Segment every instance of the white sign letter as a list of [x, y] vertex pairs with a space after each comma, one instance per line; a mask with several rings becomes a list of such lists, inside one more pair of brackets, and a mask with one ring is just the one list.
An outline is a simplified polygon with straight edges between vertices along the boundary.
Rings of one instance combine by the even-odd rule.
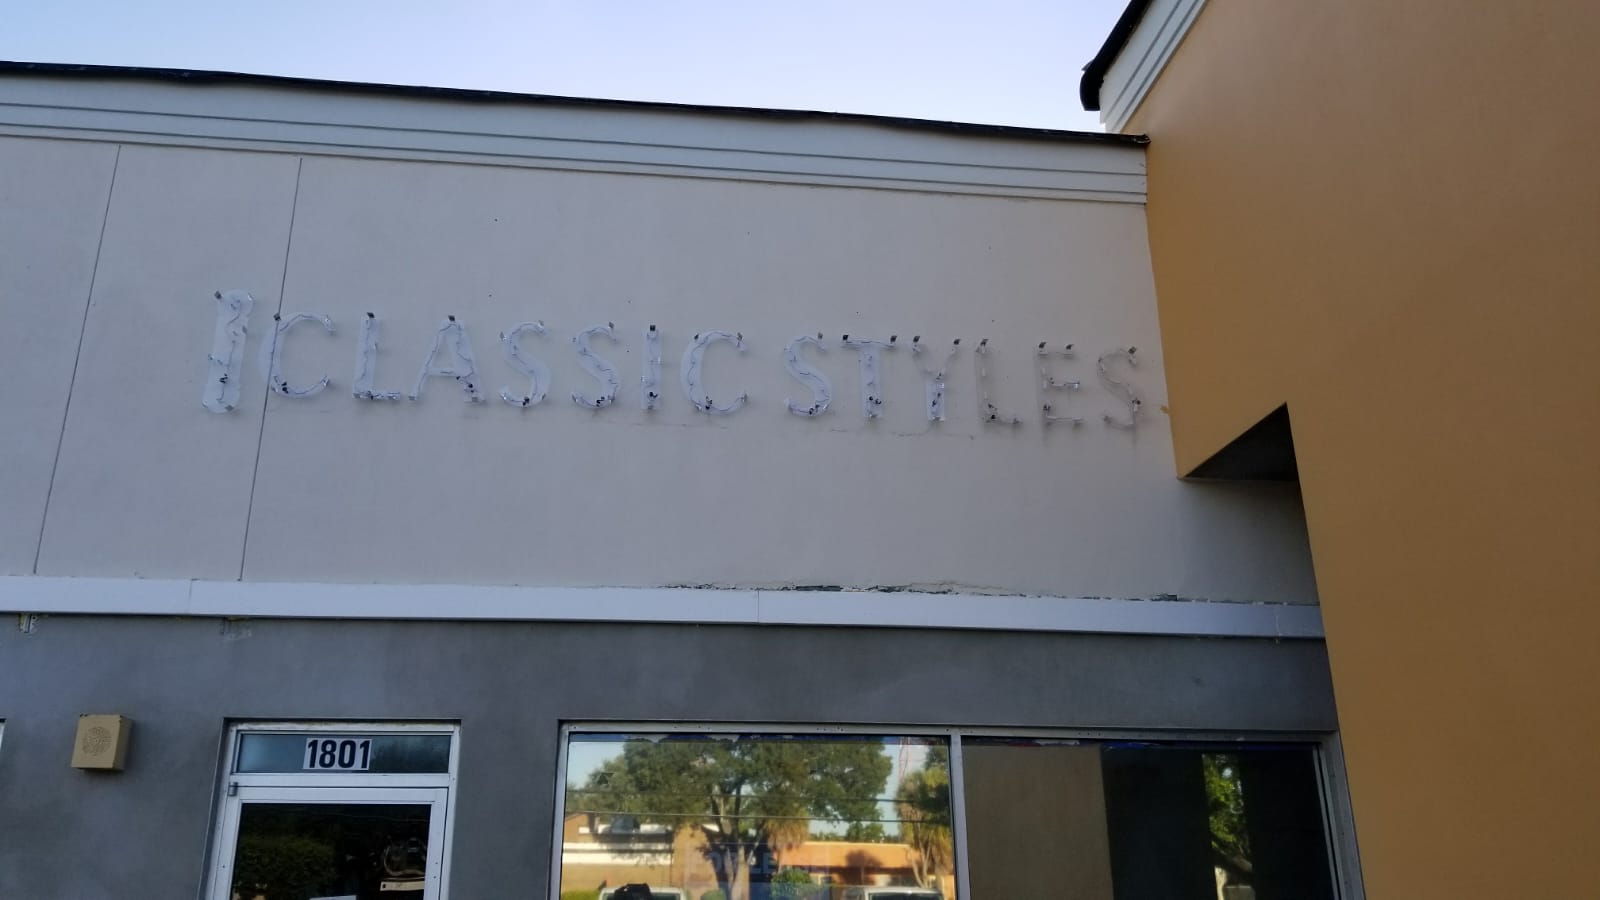
[[1130, 347], [1125, 350], [1119, 349], [1100, 355], [1098, 362], [1098, 371], [1101, 382], [1109, 391], [1126, 405], [1129, 413], [1127, 420], [1120, 420], [1109, 414], [1103, 414], [1102, 419], [1108, 426], [1131, 431], [1136, 429], [1143, 404], [1142, 394], [1136, 387], [1111, 375], [1109, 371], [1109, 363], [1118, 359], [1125, 360], [1130, 368], [1138, 366], [1135, 357], [1136, 348]]
[[704, 386], [702, 370], [704, 353], [709, 345], [716, 342], [732, 343], [741, 354], [746, 350], [740, 335], [718, 330], [696, 335], [684, 355], [681, 373], [682, 384], [687, 396], [697, 409], [708, 414], [725, 415], [735, 412], [743, 406], [748, 398], [747, 394], [741, 393], [728, 403], [720, 406], [714, 403]]
[[329, 377], [325, 374], [318, 382], [306, 387], [297, 387], [290, 385], [282, 374], [283, 347], [287, 334], [294, 325], [302, 321], [319, 322], [328, 334], [333, 334], [335, 330], [332, 320], [326, 315], [310, 313], [298, 313], [285, 318], [274, 314], [275, 326], [271, 334], [262, 344], [258, 360], [263, 376], [267, 379], [270, 389], [284, 396], [295, 398], [306, 398], [318, 393], [329, 385]]
[[945, 421], [946, 372], [959, 350], [960, 338], [955, 339], [950, 349], [945, 355], [943, 360], [931, 371], [921, 361], [920, 356], [927, 351], [925, 346], [920, 343], [920, 336], [914, 336], [911, 347], [914, 361], [919, 371], [924, 378], [928, 421]]
[[[414, 387], [408, 396], [413, 400], [419, 399], [425, 380], [429, 377], [451, 377], [462, 385], [468, 402], [481, 402], [481, 396], [476, 386], [475, 363], [471, 348], [463, 328], [454, 315], [449, 315], [436, 334], [431, 349], [423, 364]], [[437, 361], [442, 350], [447, 351], [451, 359], [449, 364], [440, 365]]]
[[[1062, 406], [1070, 399], [1071, 393], [1081, 389], [1081, 382], [1076, 380], [1062, 381], [1055, 378], [1051, 373], [1048, 362], [1052, 353], [1045, 342], [1040, 342], [1037, 352], [1039, 358], [1041, 411], [1043, 424], [1047, 427], [1054, 423], [1062, 422], [1070, 423], [1073, 427], [1082, 426], [1084, 419], [1080, 416], [1056, 414], [1060, 412], [1050, 398], [1050, 391], [1068, 392], [1061, 402]], [[1063, 358], [1070, 359], [1075, 357], [1074, 345], [1066, 344], [1059, 354]]]
[[591, 399], [578, 392], [571, 393], [573, 401], [580, 405], [597, 409], [613, 404], [620, 385], [613, 364], [595, 354], [590, 345], [591, 336], [599, 334], [616, 341], [614, 326], [609, 323], [603, 326], [597, 325], [576, 333], [573, 339], [582, 368], [602, 386], [603, 390], [599, 396]]
[[524, 353], [518, 343], [521, 336], [528, 331], [543, 336], [547, 332], [542, 322], [534, 323], [523, 322], [500, 336], [507, 362], [516, 370], [530, 379], [529, 394], [519, 397], [512, 395], [509, 387], [501, 388], [500, 398], [509, 405], [525, 408], [538, 405], [545, 398], [550, 382], [550, 371], [541, 361]]
[[212, 413], [226, 413], [236, 409], [239, 401], [243, 350], [253, 298], [247, 291], [231, 290], [225, 293], [216, 292], [214, 296], [218, 304], [217, 317], [212, 346], [208, 359], [208, 377], [202, 393], [202, 405]]
[[817, 348], [819, 352], [826, 352], [825, 347], [820, 343], [820, 333], [816, 338], [806, 335], [799, 336], [789, 342], [783, 354], [787, 373], [810, 390], [812, 397], [810, 405], [798, 404], [792, 399], [785, 400], [788, 410], [793, 414], [810, 417], [819, 415], [825, 411], [831, 401], [831, 384], [823, 373], [806, 362], [800, 355], [800, 348], [808, 344]]
[[898, 336], [891, 336], [888, 342], [877, 341], [868, 339], [853, 339], [847, 334], [842, 337], [843, 346], [857, 350], [859, 365], [861, 394], [863, 413], [867, 419], [878, 418], [884, 401], [880, 383], [881, 351], [894, 348]]
[[374, 389], [375, 366], [378, 349], [379, 322], [373, 313], [367, 312], [361, 322], [352, 388], [354, 398], [377, 401], [392, 401], [401, 399], [401, 394], [396, 391], [378, 391]]
[[1020, 418], [1002, 412], [991, 397], [991, 381], [988, 368], [988, 338], [983, 338], [976, 349], [975, 362], [979, 395], [984, 407], [983, 420], [985, 425], [1004, 425], [1013, 426], [1022, 424]]
[[660, 404], [660, 388], [661, 366], [660, 334], [655, 324], [651, 324], [643, 334], [643, 353], [641, 383], [641, 404], [643, 409], [648, 411], [658, 409]]

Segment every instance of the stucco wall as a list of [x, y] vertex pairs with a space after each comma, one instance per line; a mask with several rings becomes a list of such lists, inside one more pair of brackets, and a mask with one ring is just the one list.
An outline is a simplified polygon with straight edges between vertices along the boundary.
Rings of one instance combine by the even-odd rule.
[[[719, 180], [155, 144], [66, 142], [28, 137], [0, 141], [6, 293], [41, 323], [9, 334], [9, 361], [30, 383], [14, 392], [30, 426], [7, 436], [26, 466], [5, 472], [7, 538], [0, 560], [8, 574], [348, 582], [594, 585], [908, 585], [1064, 595], [1298, 602], [1315, 601], [1298, 499], [1292, 491], [1189, 486], [1174, 481], [1143, 208], [1139, 204]], [[350, 395], [360, 320], [370, 310], [382, 324], [376, 388], [410, 392], [444, 317], [457, 316], [474, 347], [485, 403], [470, 404], [450, 378], [427, 378], [420, 400], [379, 404]], [[239, 408], [217, 415], [200, 407], [217, 317], [213, 292], [236, 288], [255, 297]], [[333, 387], [304, 400], [267, 393], [255, 356], [278, 311], [329, 314], [337, 333], [306, 322], [286, 337], [285, 375], [298, 384], [328, 373]], [[729, 417], [695, 411], [678, 382], [692, 336], [715, 328], [743, 334], [745, 354], [719, 343], [707, 351], [705, 377], [716, 403], [747, 391], [749, 404]], [[554, 374], [547, 400], [524, 410], [500, 402], [501, 386], [523, 395], [529, 384], [504, 362], [500, 333], [538, 319], [550, 333], [521, 340]], [[793, 337], [821, 332], [828, 352], [802, 351], [833, 383], [832, 407], [816, 419], [788, 413], [784, 400], [811, 396], [784, 372], [783, 349]], [[611, 409], [581, 409], [569, 395], [598, 392], [570, 343], [578, 330], [613, 321], [619, 340], [593, 343], [616, 367], [621, 389]], [[1111, 363], [1146, 399], [1137, 431], [1108, 427], [1101, 415], [1128, 413], [1097, 376], [1099, 354], [1135, 345], [1140, 366]], [[841, 335], [899, 340], [883, 357], [883, 417], [863, 417], [856, 352], [839, 346]], [[907, 345], [917, 335], [938, 359], [962, 338], [948, 371], [947, 421], [927, 421], [922, 378]], [[640, 409], [642, 332], [653, 323], [662, 334], [662, 408]], [[985, 427], [973, 349], [987, 337], [995, 403], [1022, 426]], [[1081, 392], [1040, 395], [1038, 342], [1078, 349], [1049, 363], [1053, 377], [1082, 381]], [[1069, 142], [1035, 148], [1066, 170], [1086, 154], [1122, 153], [1137, 168], [1139, 148], [1077, 147]], [[1084, 425], [1041, 425], [1042, 399]], [[696, 141], [727, 126], [679, 124]], [[982, 164], [984, 141], [965, 150]]]
[[1573, 4], [1421, 4], [1362, 0], [1335, 4], [1210, 2], [1128, 129], [1151, 135], [1149, 224], [1167, 358], [1178, 468], [1186, 472], [1279, 404], [1289, 404], [1327, 631], [1369, 895], [1377, 898], [1583, 896], [1600, 881], [1593, 841], [1600, 832], [1600, 781], [1591, 750], [1600, 740], [1600, 664], [1590, 636], [1600, 622], [1600, 481], [1594, 470], [1600, 435], [1600, 359], [1590, 345], [1600, 329], [1600, 217], [1600, 116], [1591, 61], [1600, 12]]

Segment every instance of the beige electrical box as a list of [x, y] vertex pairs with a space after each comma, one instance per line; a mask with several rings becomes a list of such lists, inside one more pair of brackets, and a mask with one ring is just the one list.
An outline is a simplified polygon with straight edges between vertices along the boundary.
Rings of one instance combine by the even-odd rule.
[[79, 717], [71, 764], [75, 769], [121, 771], [124, 766], [132, 721], [122, 716], [113, 714], [84, 714]]

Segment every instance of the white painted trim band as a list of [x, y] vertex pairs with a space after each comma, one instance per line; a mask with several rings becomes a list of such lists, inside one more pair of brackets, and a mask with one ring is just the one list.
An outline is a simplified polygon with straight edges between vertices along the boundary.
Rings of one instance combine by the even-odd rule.
[[456, 585], [386, 585], [75, 578], [0, 576], [0, 610], [27, 614], [154, 615], [282, 618], [417, 620], [488, 620], [835, 626], [1322, 639], [1321, 609], [1312, 605], [947, 594], [912, 592], [649, 588], [576, 588]]
[[863, 123], [738, 119], [691, 112], [472, 104], [448, 100], [348, 95], [255, 86], [209, 86], [203, 89], [179, 85], [32, 77], [0, 80], [0, 134], [23, 136], [569, 170], [1050, 199], [1070, 199], [1143, 204], [1146, 184], [1144, 154], [1140, 146], [916, 132]]
[[1100, 89], [1101, 111], [1100, 119], [1109, 132], [1120, 132], [1125, 127], [1186, 35], [1206, 0], [1154, 0], [1105, 74]]

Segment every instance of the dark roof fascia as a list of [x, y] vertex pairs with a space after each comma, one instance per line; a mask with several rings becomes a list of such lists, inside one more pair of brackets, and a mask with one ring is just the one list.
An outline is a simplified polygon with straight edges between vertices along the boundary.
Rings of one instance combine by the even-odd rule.
[[1102, 108], [1100, 94], [1105, 74], [1125, 47], [1132, 34], [1142, 20], [1152, 0], [1130, 0], [1105, 41], [1093, 59], [1085, 65], [1079, 87], [1080, 101], [1086, 111], [1098, 111]]
[[0, 60], [0, 77], [26, 76], [168, 82], [195, 85], [238, 85], [347, 94], [394, 96], [492, 104], [614, 109], [792, 121], [825, 121], [971, 136], [1133, 146], [1147, 145], [1145, 136], [933, 120], [867, 114], [589, 98], [471, 89], [356, 82], [221, 71], [12, 61]]

